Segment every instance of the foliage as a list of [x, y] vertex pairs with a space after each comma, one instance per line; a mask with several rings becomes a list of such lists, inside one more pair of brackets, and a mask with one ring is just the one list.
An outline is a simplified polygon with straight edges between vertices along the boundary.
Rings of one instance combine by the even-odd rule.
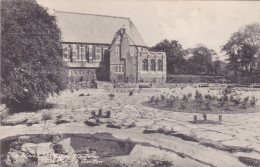
[[255, 106], [256, 102], [256, 99], [254, 95], [252, 98], [251, 96], [250, 104], [251, 106]]
[[197, 89], [195, 95], [195, 99], [197, 103], [197, 104], [201, 105], [203, 102], [203, 97], [201, 93], [200, 94], [198, 90]]
[[235, 76], [251, 76], [257, 71], [256, 67], [259, 71], [259, 67], [257, 67], [257, 57], [259, 55], [260, 39], [260, 25], [258, 24], [251, 24], [245, 26], [241, 28], [236, 32], [232, 34], [227, 43], [223, 46], [222, 47], [222, 51], [226, 53], [225, 54], [229, 56], [228, 61], [228, 68], [233, 71]]
[[249, 96], [248, 96], [244, 98], [242, 102], [242, 108], [241, 106], [242, 109], [246, 109], [249, 99]]
[[181, 44], [178, 41], [174, 40], [168, 41], [170, 40], [165, 39], [164, 40], [157, 44], [150, 49], [153, 51], [161, 51], [166, 53], [167, 59], [167, 72], [170, 74], [182, 74], [185, 69], [186, 67], [187, 69], [185, 57], [187, 52], [183, 49]]
[[60, 41], [61, 37], [61, 33], [56, 24], [56, 18], [48, 14], [45, 8], [38, 5], [36, 1], [22, 0], [3, 0], [1, 3], [1, 35], [2, 73], [2, 82], [3, 100], [12, 111], [34, 110], [45, 106], [47, 97], [56, 93], [58, 94], [67, 87], [67, 72], [62, 60], [62, 49]]
[[190, 49], [189, 50], [189, 54], [193, 55], [188, 60], [189, 74], [194, 74], [203, 75], [201, 74], [211, 75], [213, 74], [212, 61], [213, 56], [217, 55], [216, 54], [216, 52], [212, 49], [208, 49], [206, 46], [202, 45], [198, 45], [197, 47]]

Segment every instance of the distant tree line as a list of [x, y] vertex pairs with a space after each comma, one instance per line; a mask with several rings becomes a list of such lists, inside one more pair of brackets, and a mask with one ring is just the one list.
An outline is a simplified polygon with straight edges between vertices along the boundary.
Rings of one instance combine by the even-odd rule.
[[260, 24], [252, 24], [241, 28], [236, 32], [232, 34], [227, 43], [221, 46], [221, 51], [227, 55], [229, 59], [223, 60], [218, 60], [219, 56], [217, 54], [213, 49], [207, 48], [207, 46], [200, 44], [193, 48], [183, 49], [182, 45], [176, 40], [169, 40], [165, 39], [149, 49], [155, 51], [162, 51], [166, 53], [167, 57], [167, 73], [177, 75], [181, 74], [192, 75], [204, 75], [221, 76], [246, 77], [259, 76], [260, 68]]

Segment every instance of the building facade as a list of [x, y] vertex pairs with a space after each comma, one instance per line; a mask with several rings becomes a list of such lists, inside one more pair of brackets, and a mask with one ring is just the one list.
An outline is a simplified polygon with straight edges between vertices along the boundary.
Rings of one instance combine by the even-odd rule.
[[149, 52], [147, 47], [132, 21], [128, 18], [108, 16], [88, 14], [63, 12], [55, 11], [55, 15], [57, 19], [57, 23], [61, 30], [62, 36], [63, 58], [69, 70], [68, 75], [72, 82], [81, 81], [88, 81], [93, 79], [107, 81], [124, 81], [133, 83], [138, 82], [165, 82], [166, 78], [166, 56], [164, 52]]

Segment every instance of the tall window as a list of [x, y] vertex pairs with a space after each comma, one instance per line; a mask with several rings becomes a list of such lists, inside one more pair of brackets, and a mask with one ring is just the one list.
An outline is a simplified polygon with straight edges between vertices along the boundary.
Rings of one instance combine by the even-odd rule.
[[151, 59], [151, 71], [155, 71], [155, 60], [153, 59]]
[[148, 71], [148, 61], [149, 60], [145, 59], [143, 61], [143, 71]]
[[70, 47], [68, 46], [63, 46], [63, 56], [65, 60], [69, 60], [70, 58]]
[[119, 47], [117, 45], [116, 50], [116, 54], [119, 55]]
[[104, 60], [104, 57], [106, 52], [108, 48], [109, 47], [102, 47], [102, 56], [101, 60]]
[[86, 59], [86, 57], [85, 52], [86, 54], [85, 50], [85, 46], [83, 44], [80, 48], [81, 60], [85, 61]]
[[97, 46], [96, 47], [96, 59], [94, 60], [100, 61], [101, 59], [101, 47]]
[[80, 60], [81, 55], [80, 57], [80, 51], [79, 53], [80, 49], [80, 46], [78, 44], [76, 47], [77, 59], [78, 60]]
[[158, 62], [158, 71], [163, 71], [163, 64], [161, 59], [159, 59]]

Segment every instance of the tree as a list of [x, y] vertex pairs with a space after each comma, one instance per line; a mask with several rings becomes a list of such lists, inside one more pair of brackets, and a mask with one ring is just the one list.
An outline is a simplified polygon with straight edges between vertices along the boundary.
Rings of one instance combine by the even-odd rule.
[[3, 94], [3, 102], [7, 104], [8, 107], [14, 110], [37, 109], [46, 105], [46, 100], [49, 96], [60, 92], [66, 88], [67, 82], [66, 78], [67, 72], [62, 60], [62, 49], [60, 41], [61, 37], [61, 33], [56, 24], [56, 18], [48, 14], [46, 9], [37, 4], [37, 2], [33, 0], [3, 0], [1, 3], [1, 35], [2, 33], [1, 46], [2, 62], [1, 67], [2, 83], [1, 87]]
[[172, 74], [180, 74], [184, 73], [186, 65], [186, 60], [185, 58], [186, 52], [182, 47], [182, 46], [178, 41], [174, 40], [168, 41], [170, 40], [165, 39], [157, 44], [150, 49], [153, 51], [162, 51], [166, 53], [167, 59], [167, 73]]
[[257, 56], [259, 55], [260, 47], [260, 25], [258, 24], [251, 24], [245, 26], [241, 28], [236, 32], [232, 34], [227, 43], [223, 46], [222, 47], [222, 51], [226, 53], [225, 54], [229, 56], [228, 61], [228, 66], [230, 70], [234, 71], [235, 76], [241, 75], [242, 76], [252, 76], [256, 70], [257, 66], [256, 61], [257, 63]]
[[196, 47], [191, 49], [188, 49], [191, 56], [188, 60], [189, 72], [190, 74], [203, 75], [201, 74], [212, 75], [213, 73], [212, 57], [216, 55], [216, 53], [213, 49], [209, 49], [205, 46], [200, 44]]

